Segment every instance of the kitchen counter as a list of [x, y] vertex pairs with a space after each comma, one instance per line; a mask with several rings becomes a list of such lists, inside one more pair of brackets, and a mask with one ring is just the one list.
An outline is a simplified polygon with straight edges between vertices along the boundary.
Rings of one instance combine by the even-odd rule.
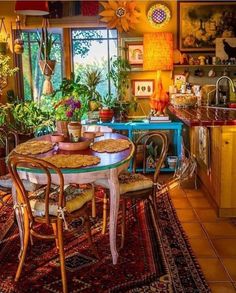
[[176, 108], [171, 105], [168, 108], [171, 113], [172, 113], [186, 124], [186, 125], [191, 126], [222, 126], [226, 125], [228, 126], [232, 125], [236, 125], [236, 109], [230, 108], [224, 108], [208, 106], [195, 107], [191, 108]]
[[236, 110], [229, 108], [210, 107], [186, 108], [174, 108], [173, 106], [169, 106], [170, 112], [183, 121], [188, 127], [190, 147], [190, 152], [196, 159], [198, 164], [197, 173], [202, 187], [215, 205], [218, 216], [223, 217], [236, 217], [236, 199], [235, 195], [236, 185], [236, 174], [235, 170], [236, 162], [236, 155], [235, 151], [236, 147]]

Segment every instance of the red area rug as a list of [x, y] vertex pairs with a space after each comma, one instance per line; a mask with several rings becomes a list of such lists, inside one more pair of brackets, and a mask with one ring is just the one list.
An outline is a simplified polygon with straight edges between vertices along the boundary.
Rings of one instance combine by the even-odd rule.
[[[112, 265], [109, 244], [108, 234], [101, 236], [101, 217], [92, 220], [93, 239], [98, 249], [100, 260], [96, 259], [89, 248], [82, 230], [76, 238], [66, 240], [66, 263], [69, 292], [82, 292], [87, 293], [98, 292], [157, 292], [161, 293], [174, 292], [191, 292], [198, 293], [210, 292], [203, 276], [181, 227], [168, 194], [165, 193], [157, 197], [158, 214], [157, 225], [153, 221], [150, 209], [148, 204], [139, 204], [137, 208], [138, 214], [137, 219], [133, 219], [131, 211], [127, 217], [127, 235], [124, 249], [119, 252], [118, 265]], [[0, 207], [0, 231], [6, 235], [0, 242], [0, 293], [47, 292], [61, 292], [61, 280], [58, 256], [53, 242], [42, 242], [35, 240], [33, 246], [29, 249], [19, 284], [13, 282], [18, 262], [17, 254], [20, 248], [18, 231], [15, 223], [7, 230], [5, 223], [13, 215], [9, 207]]]

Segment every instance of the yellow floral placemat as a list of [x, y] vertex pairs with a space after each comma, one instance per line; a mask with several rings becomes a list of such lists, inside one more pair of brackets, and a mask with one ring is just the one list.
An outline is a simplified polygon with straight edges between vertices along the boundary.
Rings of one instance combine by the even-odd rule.
[[94, 165], [100, 163], [100, 158], [96, 157], [97, 156], [86, 155], [72, 154], [74, 155], [59, 154], [58, 155], [48, 156], [50, 157], [45, 157], [42, 159], [54, 165], [59, 168], [76, 168], [89, 166]]
[[122, 139], [106, 139], [94, 143], [91, 147], [91, 149], [97, 152], [109, 152], [107, 153], [119, 152], [129, 148], [130, 144], [131, 144], [128, 140]]
[[53, 144], [51, 142], [47, 141], [40, 141], [35, 140], [31, 141], [28, 141], [19, 145], [15, 148], [15, 152], [19, 154], [26, 155], [34, 155], [47, 152], [53, 148]]

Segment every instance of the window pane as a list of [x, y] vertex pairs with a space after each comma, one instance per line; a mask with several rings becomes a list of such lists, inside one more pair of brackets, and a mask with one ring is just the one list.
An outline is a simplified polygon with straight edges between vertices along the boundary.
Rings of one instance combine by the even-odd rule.
[[79, 74], [83, 79], [84, 74], [83, 73], [88, 67], [96, 69], [98, 68], [102, 73], [102, 82], [97, 86], [97, 90], [103, 97], [108, 93], [116, 92], [107, 77], [109, 70], [109, 61], [112, 56], [117, 56], [117, 43], [118, 43], [116, 30], [99, 29], [83, 30], [73, 29], [72, 32], [73, 62], [74, 71], [76, 78]]
[[113, 38], [117, 39], [118, 37], [117, 30], [109, 30], [109, 38]]

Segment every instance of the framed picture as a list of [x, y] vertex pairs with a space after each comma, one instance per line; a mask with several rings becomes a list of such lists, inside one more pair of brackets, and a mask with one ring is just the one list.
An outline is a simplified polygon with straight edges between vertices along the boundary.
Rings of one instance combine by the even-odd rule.
[[154, 90], [154, 80], [132, 80], [132, 88], [134, 96], [141, 98], [147, 98], [153, 94]]
[[236, 36], [236, 2], [226, 2], [223, 1], [211, 3], [213, 2], [185, 1], [178, 1], [178, 35], [179, 49], [182, 51], [215, 51], [215, 38], [230, 38]]
[[142, 71], [143, 69], [143, 38], [141, 37], [133, 37], [131, 38], [121, 38], [121, 53], [122, 57], [127, 59], [129, 62], [131, 66], [131, 70], [134, 71]]
[[183, 74], [178, 74], [174, 75], [174, 84], [176, 87], [179, 92], [180, 90], [182, 85], [186, 84], [186, 76]]
[[130, 65], [142, 65], [143, 63], [143, 44], [129, 44], [127, 45], [128, 49], [127, 54]]
[[217, 57], [221, 60], [228, 60], [236, 57], [236, 38], [216, 38], [216, 57]]

